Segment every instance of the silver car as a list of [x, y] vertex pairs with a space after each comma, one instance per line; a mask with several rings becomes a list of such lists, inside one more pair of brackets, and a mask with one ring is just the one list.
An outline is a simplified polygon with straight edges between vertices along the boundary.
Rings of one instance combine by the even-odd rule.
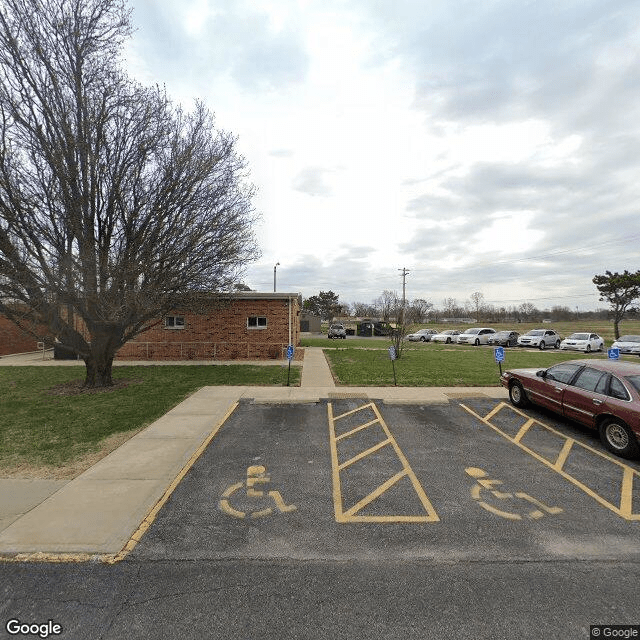
[[406, 336], [406, 339], [410, 341], [417, 341], [426, 342], [431, 341], [432, 336], [438, 333], [435, 329], [422, 329]]
[[431, 341], [434, 342], [442, 342], [448, 344], [453, 343], [457, 341], [457, 337], [460, 335], [460, 331], [456, 330], [447, 330], [436, 334], [432, 336]]
[[561, 343], [561, 337], [556, 331], [547, 329], [536, 329], [518, 337], [518, 345], [525, 347], [536, 347], [543, 351], [547, 347], [559, 348]]
[[617, 339], [611, 346], [615, 348], [619, 349], [620, 353], [640, 355], [640, 335], [624, 335]]
[[458, 336], [457, 340], [458, 344], [471, 344], [477, 346], [481, 344], [488, 344], [489, 338], [497, 332], [491, 328], [472, 328], [466, 330]]

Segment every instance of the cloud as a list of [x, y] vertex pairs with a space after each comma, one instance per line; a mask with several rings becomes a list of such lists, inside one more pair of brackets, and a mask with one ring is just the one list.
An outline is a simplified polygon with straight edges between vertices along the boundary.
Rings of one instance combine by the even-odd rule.
[[210, 82], [218, 82], [221, 76], [229, 76], [243, 91], [256, 92], [279, 90], [304, 81], [308, 70], [309, 58], [297, 29], [294, 15], [291, 22], [275, 25], [267, 13], [259, 10], [251, 2], [219, 1], [211, 9], [207, 3], [199, 3], [189, 11], [182, 0], [164, 0], [160, 4], [154, 0], [134, 0], [134, 22], [140, 26], [136, 39], [137, 46], [146, 50], [145, 59], [154, 78], [180, 78], [202, 88]]
[[328, 197], [332, 195], [332, 189], [326, 182], [324, 177], [326, 173], [331, 173], [333, 170], [317, 167], [307, 167], [297, 174], [294, 179], [292, 185], [293, 189], [314, 197]]

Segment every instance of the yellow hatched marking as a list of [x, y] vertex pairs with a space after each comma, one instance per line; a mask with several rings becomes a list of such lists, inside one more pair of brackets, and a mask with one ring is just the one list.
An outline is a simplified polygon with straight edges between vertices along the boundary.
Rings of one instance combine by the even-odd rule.
[[[332, 480], [335, 518], [337, 522], [418, 523], [429, 522], [438, 522], [439, 518], [413, 471], [375, 404], [369, 403], [339, 415], [334, 416], [332, 403], [328, 403], [329, 436], [332, 465]], [[402, 464], [403, 469], [385, 482], [356, 504], [344, 511], [340, 475], [340, 471], [356, 462], [390, 444]], [[425, 511], [425, 515], [405, 515], [401, 514], [387, 515], [358, 515], [359, 511], [373, 502], [404, 477], [409, 478], [421, 504]], [[386, 435], [386, 439], [340, 465], [338, 458], [337, 443], [373, 425], [380, 425]], [[335, 423], [339, 420], [368, 409], [372, 410], [377, 418], [336, 437]]]
[[[519, 436], [512, 437], [504, 432], [490, 421], [502, 408], [507, 408], [530, 421], [530, 417], [514, 407], [501, 402], [485, 417], [479, 415], [464, 404], [460, 405], [469, 413], [509, 441], [515, 444], [537, 460], [553, 470], [605, 507], [626, 520], [635, 521], [640, 521], [640, 513], [632, 513], [632, 499], [633, 481], [640, 473], [631, 467], [585, 444], [572, 439], [546, 424], [534, 419], [534, 422], [550, 432], [562, 438], [565, 442], [556, 461], [552, 463], [516, 439]], [[616, 506], [601, 496], [586, 485], [562, 469], [571, 450], [574, 446], [578, 446], [591, 452], [621, 468], [623, 473], [620, 506]]]
[[620, 508], [621, 513], [626, 515], [622, 516], [628, 518], [626, 519], [639, 519], [637, 515], [634, 518], [632, 512], [632, 498], [633, 486], [635, 471], [630, 467], [626, 467], [624, 471], [622, 484]]
[[570, 452], [575, 440], [571, 438], [567, 438], [556, 460], [552, 467], [557, 471], [561, 470]]
[[514, 439], [514, 442], [519, 443], [522, 438], [527, 432], [532, 425], [534, 424], [534, 420], [530, 419], [524, 424]]
[[388, 480], [344, 513], [344, 515], [348, 517], [355, 514], [385, 492], [389, 488], [397, 483], [399, 480], [407, 475], [407, 470], [403, 470]]
[[377, 444], [339, 465], [339, 471], [370, 455], [387, 445], [390, 444], [390, 440], [388, 439]]
[[360, 431], [361, 431], [373, 425], [378, 423], [377, 419], [371, 421], [357, 427], [339, 436], [336, 436], [336, 442], [349, 437]]

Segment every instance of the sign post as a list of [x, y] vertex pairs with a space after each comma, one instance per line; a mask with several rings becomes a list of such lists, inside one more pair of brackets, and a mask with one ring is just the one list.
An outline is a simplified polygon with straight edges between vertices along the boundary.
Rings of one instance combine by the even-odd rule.
[[397, 386], [397, 384], [395, 366], [395, 359], [397, 358], [397, 354], [394, 345], [390, 346], [388, 350], [391, 361], [392, 362], [394, 379], [394, 386]]
[[290, 386], [290, 379], [291, 361], [293, 358], [295, 350], [293, 346], [294, 345], [288, 345], [286, 355], [287, 353], [288, 365], [288, 369], [287, 386]]
[[500, 376], [502, 376], [502, 371], [501, 364], [504, 360], [505, 359], [505, 355], [504, 348], [502, 347], [498, 347], [494, 349], [495, 359], [499, 366]]

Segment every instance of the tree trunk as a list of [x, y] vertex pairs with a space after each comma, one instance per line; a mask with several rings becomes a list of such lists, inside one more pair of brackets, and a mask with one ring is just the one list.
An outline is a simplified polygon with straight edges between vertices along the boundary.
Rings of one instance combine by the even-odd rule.
[[84, 386], [90, 388], [107, 387], [113, 385], [112, 374], [112, 369], [113, 357], [98, 357], [94, 354], [91, 354], [85, 358], [86, 374]]
[[93, 354], [85, 358], [86, 370], [86, 374], [84, 386], [89, 388], [106, 387], [113, 385], [112, 374], [112, 369], [113, 357], [97, 357]]

